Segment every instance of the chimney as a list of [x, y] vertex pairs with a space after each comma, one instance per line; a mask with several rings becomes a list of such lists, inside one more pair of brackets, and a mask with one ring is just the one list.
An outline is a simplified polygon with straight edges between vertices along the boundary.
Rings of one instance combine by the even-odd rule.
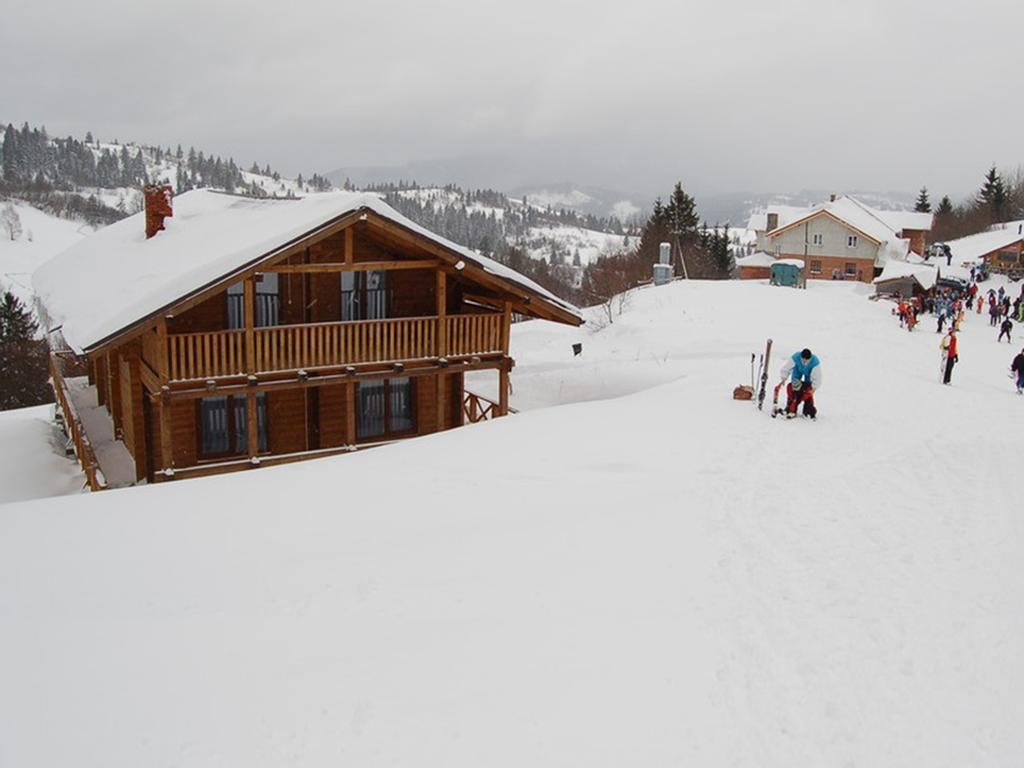
[[834, 193], [830, 195], [830, 202], [833, 202], [833, 204], [836, 200], [836, 193], [835, 195]]
[[172, 206], [173, 188], [169, 185], [158, 185], [146, 184], [143, 189], [145, 213], [146, 239], [151, 238], [164, 228], [164, 219], [173, 215]]
[[779, 213], [767, 213], [767, 227], [766, 231], [771, 232], [778, 228], [779, 220]]

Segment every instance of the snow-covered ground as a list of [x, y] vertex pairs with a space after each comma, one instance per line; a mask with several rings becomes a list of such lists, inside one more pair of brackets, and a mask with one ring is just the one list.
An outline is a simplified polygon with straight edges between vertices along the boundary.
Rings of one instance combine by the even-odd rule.
[[[886, 304], [869, 302], [863, 286], [817, 281], [804, 291], [735, 281], [683, 283], [637, 291], [610, 327], [573, 329], [532, 322], [514, 328], [516, 416], [353, 455], [229, 476], [0, 507], [0, 766], [386, 765], [1009, 766], [1024, 756], [1024, 587], [1016, 430], [1024, 404], [1005, 375], [1016, 346], [1000, 345], [981, 315], [968, 319], [953, 387], [938, 385], [938, 338], [926, 320], [913, 335], [899, 329]], [[774, 420], [730, 396], [769, 335], [776, 341], [772, 380], [783, 355], [809, 345], [824, 361], [819, 422]]]
[[53, 423], [53, 405], [44, 405], [0, 412], [0, 504], [82, 492], [85, 484], [84, 476], [73, 457], [69, 458], [64, 454], [65, 439]]

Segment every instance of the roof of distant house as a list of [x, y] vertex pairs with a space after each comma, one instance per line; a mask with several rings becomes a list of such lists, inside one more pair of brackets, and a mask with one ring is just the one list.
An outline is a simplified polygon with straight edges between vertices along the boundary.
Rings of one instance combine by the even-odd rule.
[[1004, 225], [997, 225], [989, 230], [984, 232], [947, 242], [956, 262], [961, 263], [976, 261], [980, 260], [983, 256], [1007, 247], [1024, 239], [1024, 222], [1012, 222]]
[[930, 290], [935, 284], [939, 275], [936, 266], [909, 263], [900, 261], [890, 260], [885, 265], [880, 275], [873, 280], [874, 284], [884, 283], [900, 279], [913, 278], [926, 290]]
[[796, 206], [777, 204], [769, 204], [765, 210], [753, 214], [749, 217], [747, 228], [751, 230], [764, 232], [768, 230], [767, 223], [769, 214], [775, 214], [778, 218], [777, 228], [784, 227], [789, 223], [805, 216], [810, 209], [805, 206]]
[[95, 347], [113, 336], [210, 285], [252, 265], [342, 217], [362, 210], [370, 211], [439, 246], [496, 277], [501, 278], [582, 321], [580, 310], [508, 267], [432, 233], [398, 213], [375, 194], [348, 192], [319, 193], [292, 199], [261, 199], [197, 189], [174, 197], [174, 216], [165, 220], [166, 230], [146, 240], [142, 212], [109, 226], [71, 246], [38, 268], [32, 277], [34, 291], [45, 312], [50, 330], [59, 327], [66, 343], [79, 352]]

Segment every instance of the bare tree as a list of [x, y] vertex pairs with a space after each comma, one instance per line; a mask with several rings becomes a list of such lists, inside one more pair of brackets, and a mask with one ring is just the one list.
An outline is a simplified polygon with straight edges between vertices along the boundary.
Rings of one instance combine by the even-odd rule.
[[7, 203], [0, 212], [0, 225], [7, 233], [11, 241], [17, 240], [22, 235], [22, 227], [20, 217], [17, 211], [11, 203]]
[[613, 324], [616, 314], [620, 314], [625, 307], [630, 289], [635, 285], [635, 281], [631, 278], [628, 260], [621, 254], [601, 256], [589, 265], [584, 275], [582, 292], [585, 297], [599, 304], [604, 311], [609, 324]]

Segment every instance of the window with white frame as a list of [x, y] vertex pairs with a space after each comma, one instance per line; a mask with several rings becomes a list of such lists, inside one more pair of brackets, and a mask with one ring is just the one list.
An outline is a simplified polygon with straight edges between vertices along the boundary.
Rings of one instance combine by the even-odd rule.
[[811, 260], [810, 265], [810, 273], [813, 275], [820, 275], [822, 271], [822, 262], [819, 260]]
[[849, 235], [848, 237], [847, 244], [848, 248], [856, 248], [858, 245], [859, 239], [857, 235]]
[[816, 233], [812, 235], [812, 244], [815, 246], [823, 246], [823, 233]]

